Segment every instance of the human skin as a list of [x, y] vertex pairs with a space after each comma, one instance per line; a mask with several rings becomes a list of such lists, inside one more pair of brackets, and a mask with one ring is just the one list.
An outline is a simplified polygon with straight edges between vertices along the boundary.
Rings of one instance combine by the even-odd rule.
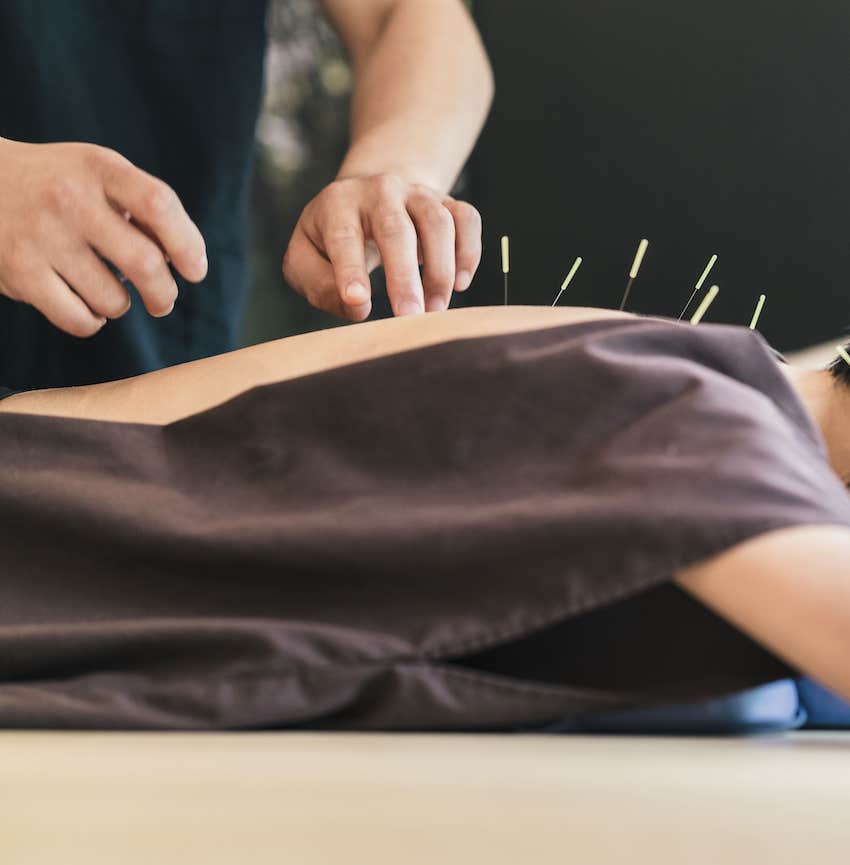
[[[313, 304], [340, 316], [362, 320], [371, 310], [370, 271], [382, 261], [394, 312], [399, 315], [447, 308], [452, 290], [465, 290], [481, 261], [481, 219], [474, 207], [447, 194], [476, 140], [493, 96], [492, 74], [478, 34], [460, 0], [324, 0], [322, 7], [346, 44], [355, 74], [351, 144], [337, 178], [306, 206], [283, 259], [287, 281]], [[166, 316], [180, 300], [170, 266], [190, 282], [202, 281], [208, 271], [204, 239], [173, 189], [109, 148], [74, 142], [34, 144], [0, 138], [0, 294], [35, 307], [58, 329], [85, 339], [128, 311], [132, 297], [103, 260], [113, 263], [135, 286], [149, 315]]]
[[218, 404], [254, 386], [281, 381], [353, 363], [458, 338], [482, 336], [556, 326], [577, 321], [613, 317], [631, 317], [625, 313], [589, 308], [510, 307], [460, 309], [420, 316], [369, 322], [291, 337], [168, 368], [119, 382], [25, 393], [0, 401], [0, 410], [142, 423], [165, 424]]
[[[220, 403], [252, 387], [451, 340], [531, 330], [590, 320], [634, 317], [626, 313], [587, 308], [499, 307], [468, 309], [362, 324], [280, 340], [115, 383], [21, 394], [0, 402], [0, 411], [158, 424], [164, 424]], [[677, 584], [745, 633], [794, 666], [850, 700], [850, 528], [823, 525], [797, 527], [766, 533], [676, 574]], [[850, 395], [823, 373], [783, 369], [825, 437], [834, 472], [845, 479], [850, 473], [850, 452], [842, 418], [850, 416]]]
[[483, 126], [494, 92], [492, 72], [476, 29], [461, 0], [322, 0], [322, 7], [348, 51], [354, 75], [350, 148], [334, 181], [306, 206], [290, 241], [282, 266], [288, 283], [312, 304], [333, 314], [358, 321], [365, 319], [371, 310], [370, 272], [382, 262], [391, 306], [396, 316], [447, 309], [453, 291], [464, 291], [470, 284], [481, 258], [481, 219], [475, 208], [448, 195]]
[[0, 139], [0, 294], [36, 307], [54, 326], [76, 337], [92, 337], [111, 319], [122, 317], [130, 307], [130, 294], [102, 260], [109, 260], [134, 283], [149, 314], [158, 317], [169, 314], [179, 293], [166, 259], [188, 280], [198, 282], [207, 274], [206, 248], [200, 232], [188, 216], [173, 189], [113, 151], [96, 145], [72, 143], [30, 144]]

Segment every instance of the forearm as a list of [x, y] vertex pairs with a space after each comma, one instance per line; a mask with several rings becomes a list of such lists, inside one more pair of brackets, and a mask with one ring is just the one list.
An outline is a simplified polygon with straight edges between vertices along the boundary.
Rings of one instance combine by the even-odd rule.
[[352, 53], [355, 75], [351, 122], [351, 147], [340, 170], [339, 178], [394, 172], [405, 179], [448, 192], [470, 153], [485, 120], [493, 94], [492, 75], [487, 57], [473, 22], [459, 0], [403, 0], [397, 3], [371, 44], [365, 40]]
[[715, 612], [796, 668], [815, 678], [850, 701], [850, 530], [830, 526], [806, 526], [772, 533], [741, 545], [709, 562], [691, 568], [679, 575], [678, 583], [687, 591]]

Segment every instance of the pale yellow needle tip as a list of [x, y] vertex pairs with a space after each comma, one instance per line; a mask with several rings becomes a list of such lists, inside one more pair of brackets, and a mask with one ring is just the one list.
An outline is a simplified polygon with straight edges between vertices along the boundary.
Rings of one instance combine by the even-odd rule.
[[749, 327], [751, 330], [755, 330], [759, 320], [767, 297], [763, 294], [760, 296]]
[[582, 257], [577, 257], [563, 284], [560, 291], [564, 291], [571, 283], [583, 261]]
[[840, 346], [836, 346], [836, 350], [839, 356], [850, 366], [850, 356], [844, 347]]
[[692, 317], [690, 321], [691, 325], [698, 325], [702, 320], [704, 316], [715, 299], [719, 292], [719, 287], [715, 285], [710, 288], [708, 292]]
[[718, 260], [718, 256], [714, 253], [711, 257], [706, 267], [695, 286], [697, 292], [701, 289], [710, 272]]
[[503, 236], [501, 239], [502, 265], [502, 270], [505, 274], [509, 273], [510, 267], [510, 245], [508, 236]]
[[561, 297], [571, 283], [580, 267], [583, 260], [581, 257], [577, 257], [564, 281], [556, 298], [552, 306], [556, 306]]
[[649, 245], [649, 241], [646, 239], [642, 239], [638, 247], [629, 275], [629, 279], [635, 279], [637, 276], [641, 266]]

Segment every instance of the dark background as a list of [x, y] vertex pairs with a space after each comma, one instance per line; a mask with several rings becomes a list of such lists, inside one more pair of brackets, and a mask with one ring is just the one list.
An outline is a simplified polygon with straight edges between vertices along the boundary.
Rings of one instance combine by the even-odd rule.
[[[847, 287], [850, 270], [850, 4], [829, 1], [631, 0], [477, 0], [474, 11], [495, 67], [498, 98], [467, 172], [463, 195], [479, 207], [484, 219], [485, 255], [478, 278], [456, 305], [501, 303], [499, 236], [506, 232], [512, 239], [511, 301], [515, 303], [549, 304], [577, 254], [586, 261], [563, 303], [617, 306], [639, 238], [648, 237], [652, 243], [629, 306], [635, 311], [677, 316], [712, 252], [720, 257], [712, 276], [722, 290], [707, 320], [748, 323], [759, 293], [768, 295], [760, 330], [783, 351], [835, 337], [850, 323]], [[345, 145], [346, 88], [323, 86], [334, 78], [315, 70], [303, 77], [307, 83], [294, 112], [308, 149], [301, 180], [294, 188], [269, 186], [268, 149], [261, 146], [258, 187], [266, 192], [265, 211], [258, 208], [257, 288], [245, 328], [248, 342], [330, 324], [281, 288], [278, 269], [285, 238], [304, 204], [330, 179]], [[320, 64], [340, 64], [334, 39], [306, 6], [299, 26], [312, 32]], [[304, 3], [278, 3], [278, 27], [291, 37], [293, 10]]]
[[618, 305], [638, 240], [646, 236], [652, 243], [632, 296], [633, 310], [677, 316], [712, 252], [720, 256], [711, 278], [722, 287], [709, 319], [748, 324], [759, 293], [769, 296], [760, 328], [779, 348], [787, 349], [834, 337], [850, 322], [850, 216], [850, 4], [827, 0], [711, 0], [570, 0], [489, 1], [476, 3], [476, 15], [496, 70], [498, 100], [470, 167], [471, 196], [484, 214], [487, 249], [475, 301], [500, 303], [498, 233], [509, 233], [512, 240], [512, 297], [515, 302], [550, 303], [576, 254], [586, 261], [564, 302], [601, 306]]

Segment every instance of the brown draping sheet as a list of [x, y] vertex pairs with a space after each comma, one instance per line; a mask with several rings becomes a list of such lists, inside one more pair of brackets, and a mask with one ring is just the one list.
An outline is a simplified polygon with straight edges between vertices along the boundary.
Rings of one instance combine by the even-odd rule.
[[770, 529], [808, 523], [850, 523], [850, 499], [826, 462], [823, 442], [759, 336], [741, 328], [683, 325], [657, 319], [618, 319], [446, 343], [252, 390], [232, 401], [165, 427], [0, 414], [0, 551], [0, 726], [235, 728], [309, 725], [354, 728], [491, 728], [538, 723], [613, 707], [733, 690], [783, 675], [782, 665], [669, 585], [675, 571]]

